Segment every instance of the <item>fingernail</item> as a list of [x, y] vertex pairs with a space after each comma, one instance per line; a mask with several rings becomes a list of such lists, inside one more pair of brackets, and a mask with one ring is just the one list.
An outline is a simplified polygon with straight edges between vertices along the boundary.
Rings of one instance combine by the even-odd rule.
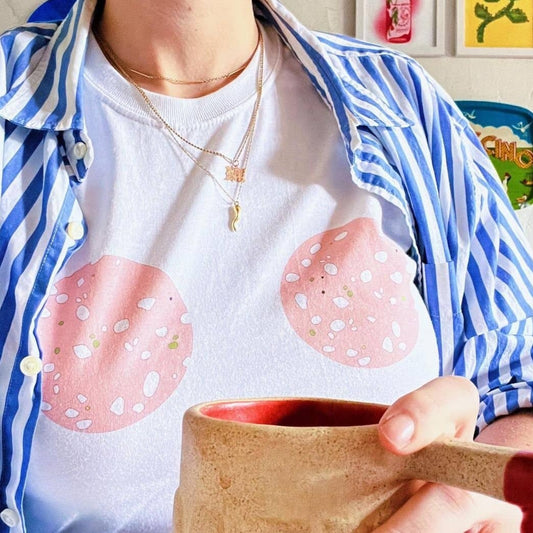
[[381, 431], [386, 438], [399, 449], [402, 449], [410, 443], [415, 431], [415, 425], [413, 419], [407, 415], [403, 414], [399, 414], [388, 419], [381, 427]]

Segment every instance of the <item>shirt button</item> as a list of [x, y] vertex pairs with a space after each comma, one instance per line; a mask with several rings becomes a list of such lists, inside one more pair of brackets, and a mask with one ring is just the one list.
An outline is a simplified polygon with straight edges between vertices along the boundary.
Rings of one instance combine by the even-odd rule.
[[78, 142], [74, 145], [73, 149], [73, 153], [74, 157], [78, 160], [80, 160], [84, 158], [87, 152], [87, 145], [83, 142]]
[[84, 229], [83, 225], [79, 222], [69, 222], [66, 229], [67, 234], [71, 239], [76, 240], [80, 240], [84, 235]]
[[19, 516], [17, 512], [11, 509], [7, 508], [0, 512], [0, 520], [6, 525], [11, 528], [16, 526], [19, 524], [20, 520]]
[[27, 376], [34, 376], [41, 372], [42, 368], [42, 363], [41, 359], [35, 356], [28, 356], [23, 358], [20, 364], [20, 369], [23, 374]]

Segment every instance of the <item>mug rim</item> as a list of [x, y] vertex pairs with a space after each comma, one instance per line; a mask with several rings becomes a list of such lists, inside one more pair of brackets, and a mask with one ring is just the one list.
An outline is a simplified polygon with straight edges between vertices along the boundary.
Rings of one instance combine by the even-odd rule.
[[[184, 416], [192, 416], [215, 423], [254, 426], [258, 428], [278, 428], [299, 430], [323, 428], [337, 429], [369, 426], [376, 426], [389, 405], [371, 402], [364, 402], [346, 399], [318, 397], [275, 396], [269, 397], [234, 398], [212, 400], [194, 405], [187, 409]], [[305, 424], [299, 424], [275, 423], [275, 421], [265, 421], [264, 417], [275, 416], [274, 412], [262, 412], [263, 421], [245, 419], [246, 408], [262, 405], [266, 407], [279, 407], [286, 410], [277, 415], [284, 419], [283, 415], [296, 414], [286, 409], [291, 407], [310, 408], [333, 407], [341, 410], [341, 415], [349, 417], [343, 423]], [[238, 417], [220, 416], [222, 414], [228, 415], [233, 412], [231, 408], [239, 406], [244, 408]], [[363, 422], [348, 424], [350, 417], [360, 417], [363, 416]], [[215, 410], [218, 406], [226, 409]], [[213, 412], [217, 412], [219, 416], [214, 416]], [[212, 413], [206, 412], [211, 409]], [[369, 418], [373, 419], [370, 423]]]

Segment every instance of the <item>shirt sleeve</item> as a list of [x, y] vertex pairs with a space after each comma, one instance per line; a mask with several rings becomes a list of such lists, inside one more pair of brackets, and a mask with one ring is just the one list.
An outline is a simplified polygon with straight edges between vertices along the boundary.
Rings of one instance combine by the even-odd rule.
[[470, 255], [466, 264], [465, 290], [462, 305], [465, 327], [464, 364], [459, 367], [478, 386], [481, 402], [478, 426], [480, 430], [496, 418], [513, 412], [520, 408], [532, 407], [533, 397], [533, 262], [526, 237], [512, 209], [493, 166], [470, 127], [465, 127], [461, 133], [461, 142], [468, 171], [476, 186], [476, 214], [470, 246]]
[[467, 377], [477, 386], [480, 397], [478, 432], [496, 419], [522, 408], [531, 408], [533, 401], [533, 260], [526, 236], [513, 210], [494, 167], [473, 130], [449, 97], [432, 80], [437, 100], [455, 124], [449, 146], [454, 153], [452, 162], [448, 165], [450, 177], [451, 207], [446, 209], [445, 218], [455, 220], [454, 227], [464, 226], [463, 230], [454, 231], [448, 241], [453, 241], [456, 282], [459, 288], [460, 312], [462, 319], [462, 339], [455, 348], [452, 373]]

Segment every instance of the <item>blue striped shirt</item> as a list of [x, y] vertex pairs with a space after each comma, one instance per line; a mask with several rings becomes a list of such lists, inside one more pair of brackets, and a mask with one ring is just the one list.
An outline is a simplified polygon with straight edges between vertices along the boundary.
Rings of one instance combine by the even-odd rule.
[[[396, 205], [403, 212], [414, 243], [410, 253], [418, 265], [417, 283], [426, 303], [437, 335], [442, 373], [467, 376], [478, 386], [480, 397], [479, 430], [499, 416], [532, 405], [533, 363], [533, 262], [522, 231], [491, 164], [472, 129], [450, 99], [413, 60], [401, 54], [343, 36], [311, 33], [275, 0], [257, 0], [256, 13], [277, 29], [286, 45], [290, 47], [338, 121], [354, 183]], [[24, 531], [24, 519], [21, 508], [32, 439], [40, 407], [41, 379], [34, 359], [41, 356], [35, 332], [37, 320], [59, 270], [85, 239], [73, 237], [68, 225], [75, 221], [87, 228], [73, 190], [85, 178], [93, 156], [82, 105], [84, 55], [96, 0], [77, 0], [62, 22], [33, 22], [5, 33], [0, 40], [0, 393], [1, 432], [0, 531]]]

